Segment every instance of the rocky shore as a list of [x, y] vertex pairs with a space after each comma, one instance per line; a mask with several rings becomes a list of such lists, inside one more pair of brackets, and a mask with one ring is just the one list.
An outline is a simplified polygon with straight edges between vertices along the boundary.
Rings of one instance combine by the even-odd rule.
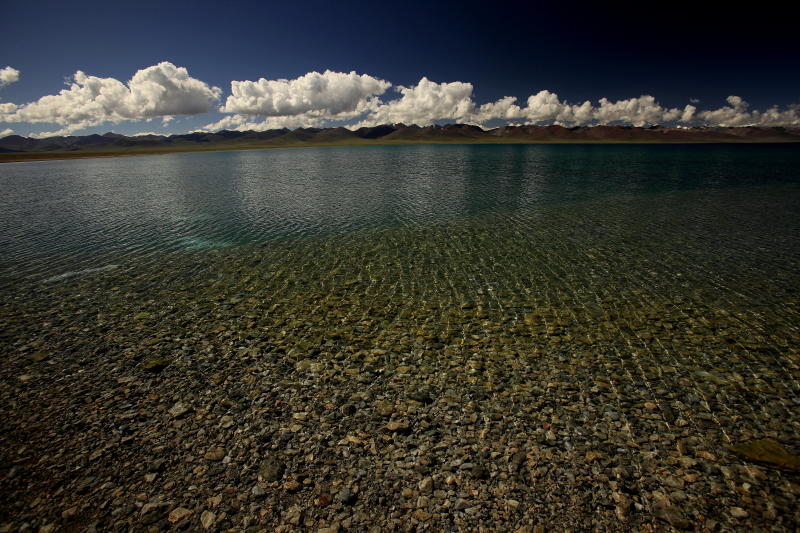
[[620, 229], [597, 240], [595, 233], [622, 226], [612, 213], [590, 214], [566, 227], [553, 213], [549, 223], [493, 220], [465, 228], [454, 224], [230, 250], [176, 254], [158, 262], [102, 270], [49, 283], [23, 281], [4, 287], [0, 312], [0, 408], [4, 417], [0, 440], [0, 532], [113, 531], [586, 531], [793, 531], [800, 527], [800, 476], [795, 455], [800, 449], [800, 300], [793, 288], [797, 272], [793, 254], [765, 263], [756, 250], [736, 256], [736, 268], [725, 269], [685, 232], [653, 232], [645, 246]]

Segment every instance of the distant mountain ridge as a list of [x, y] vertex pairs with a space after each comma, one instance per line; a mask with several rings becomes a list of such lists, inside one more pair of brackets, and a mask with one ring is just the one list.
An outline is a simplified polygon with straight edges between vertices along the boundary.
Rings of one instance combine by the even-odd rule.
[[320, 128], [277, 129], [262, 131], [239, 131], [199, 132], [170, 136], [154, 135], [128, 136], [112, 133], [77, 136], [60, 136], [38, 139], [12, 135], [0, 139], [0, 159], [9, 160], [12, 154], [88, 154], [142, 153], [282, 147], [321, 145], [367, 144], [452, 143], [525, 143], [548, 142], [673, 142], [682, 143], [777, 142], [800, 142], [800, 128], [772, 127], [709, 127], [687, 128], [615, 126], [566, 127], [554, 125], [546, 126], [505, 126], [489, 130], [466, 124], [439, 125], [422, 127], [414, 125], [395, 124], [361, 128], [354, 130], [343, 128]]

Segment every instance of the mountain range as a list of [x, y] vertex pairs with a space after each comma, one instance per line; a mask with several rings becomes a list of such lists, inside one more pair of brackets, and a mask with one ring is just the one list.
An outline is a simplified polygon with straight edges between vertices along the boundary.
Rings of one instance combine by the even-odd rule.
[[279, 129], [263, 131], [240, 131], [198, 132], [176, 135], [148, 135], [128, 136], [112, 133], [77, 136], [60, 136], [44, 138], [32, 138], [13, 135], [0, 138], [0, 161], [69, 157], [83, 157], [167, 152], [335, 145], [453, 143], [534, 143], [549, 142], [610, 143], [720, 143], [753, 142], [800, 142], [800, 128], [770, 127], [709, 127], [687, 128], [614, 126], [566, 127], [556, 125], [544, 126], [505, 126], [488, 130], [465, 124], [438, 125], [423, 127], [413, 125], [395, 124], [349, 130], [345, 128], [319, 128]]

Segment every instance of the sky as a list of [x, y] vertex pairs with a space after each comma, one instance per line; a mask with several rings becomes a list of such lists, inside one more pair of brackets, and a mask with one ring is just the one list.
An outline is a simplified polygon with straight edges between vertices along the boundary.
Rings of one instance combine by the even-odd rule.
[[800, 6], [766, 2], [740, 7], [716, 2], [440, 2], [213, 2], [172, 0], [168, 2], [0, 2], [0, 136], [13, 134], [38, 136], [113, 132], [173, 134], [202, 130], [346, 126], [351, 128], [396, 122], [423, 124], [460, 122], [492, 127], [504, 124], [562, 124], [567, 126], [605, 124], [697, 126], [800, 125], [800, 42], [796, 37]]

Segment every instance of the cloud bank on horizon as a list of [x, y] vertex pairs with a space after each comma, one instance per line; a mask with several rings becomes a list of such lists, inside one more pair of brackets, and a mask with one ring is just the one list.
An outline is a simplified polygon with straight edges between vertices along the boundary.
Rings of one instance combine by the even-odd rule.
[[[752, 109], [740, 96], [728, 96], [727, 105], [716, 109], [699, 110], [694, 99], [681, 108], [665, 108], [652, 95], [646, 95], [613, 101], [605, 98], [577, 103], [568, 102], [549, 90], [541, 90], [520, 103], [513, 95], [482, 104], [475, 103], [472, 83], [459, 81], [436, 82], [424, 77], [414, 86], [403, 86], [366, 74], [335, 72], [311, 72], [294, 79], [268, 79], [231, 81], [230, 93], [224, 101], [222, 89], [190, 76], [187, 69], [165, 61], [138, 71], [126, 82], [111, 78], [101, 78], [78, 71], [69, 79], [67, 88], [25, 104], [0, 103], [0, 123], [55, 124], [61, 129], [33, 134], [38, 137], [70, 134], [99, 124], [161, 120], [166, 124], [176, 116], [222, 113], [223, 117], [202, 127], [203, 131], [345, 126], [352, 129], [383, 124], [403, 123], [423, 126], [444, 122], [457, 122], [484, 126], [488, 124], [552, 124], [575, 126], [621, 124], [637, 126], [660, 125], [709, 126], [800, 126], [800, 105], [774, 106], [763, 111]], [[0, 87], [19, 81], [20, 72], [10, 66], [0, 69]], [[11, 134], [12, 129], [0, 130], [0, 136]]]

